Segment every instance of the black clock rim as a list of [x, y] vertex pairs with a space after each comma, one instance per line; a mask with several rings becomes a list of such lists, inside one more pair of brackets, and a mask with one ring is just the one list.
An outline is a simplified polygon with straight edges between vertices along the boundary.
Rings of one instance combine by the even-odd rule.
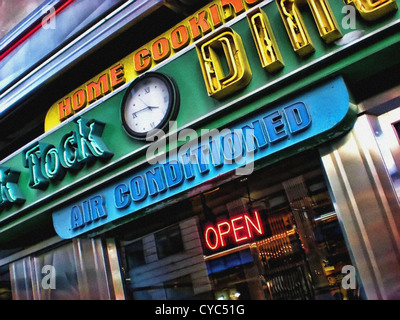
[[[146, 137], [152, 137], [151, 131], [163, 130], [167, 127], [168, 121], [175, 120], [178, 112], [180, 101], [179, 91], [177, 86], [173, 78], [162, 73], [158, 72], [148, 72], [133, 80], [131, 84], [128, 87], [123, 98], [121, 105], [121, 119], [123, 127], [128, 134], [134, 138], [145, 141]], [[171, 97], [168, 104], [168, 108], [167, 112], [164, 117], [161, 121], [156, 127], [151, 130], [144, 133], [140, 133], [135, 131], [130, 128], [126, 122], [124, 114], [124, 110], [126, 106], [126, 102], [131, 91], [134, 86], [145, 79], [152, 77], [157, 77], [161, 79], [166, 84], [170, 97]]]

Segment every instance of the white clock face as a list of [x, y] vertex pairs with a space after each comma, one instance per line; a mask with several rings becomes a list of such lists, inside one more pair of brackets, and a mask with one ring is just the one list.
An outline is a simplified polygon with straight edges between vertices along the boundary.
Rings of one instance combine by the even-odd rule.
[[131, 87], [123, 103], [122, 112], [123, 121], [126, 129], [134, 136], [143, 138], [148, 133], [155, 129], [162, 128], [170, 118], [175, 101], [174, 92], [171, 82], [166, 78], [157, 74], [149, 74], [135, 82]]

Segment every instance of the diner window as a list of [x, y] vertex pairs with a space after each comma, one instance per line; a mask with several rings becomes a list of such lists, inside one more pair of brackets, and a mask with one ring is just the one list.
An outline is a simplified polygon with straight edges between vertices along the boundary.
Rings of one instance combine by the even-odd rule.
[[[127, 257], [122, 263], [125, 269], [125, 283], [129, 299], [187, 299], [272, 300], [353, 299], [359, 297], [358, 288], [346, 290], [341, 286], [343, 266], [352, 264], [333, 204], [330, 197], [317, 151], [300, 154], [255, 172], [251, 175], [231, 180], [225, 183], [214, 183], [211, 188], [181, 201], [179, 207], [166, 207], [155, 213], [152, 220], [157, 221], [151, 229], [150, 220], [143, 222], [134, 221], [128, 229], [137, 231], [143, 225], [148, 226], [146, 234], [137, 233], [138, 239], [142, 239], [146, 264], [134, 267]], [[183, 219], [170, 227], [159, 229], [161, 224], [168, 225], [172, 212], [178, 212]], [[121, 241], [122, 248], [129, 252], [125, 246], [132, 244]], [[134, 248], [141, 247], [135, 243]]]
[[359, 297], [357, 289], [344, 290], [341, 284], [343, 266], [352, 264], [342, 231], [320, 166], [318, 154], [312, 152], [301, 154], [260, 170], [252, 175], [229, 182], [203, 194], [198, 200], [199, 211], [204, 218], [199, 221], [202, 226], [203, 244], [209, 277], [211, 280], [215, 299], [256, 299], [279, 300], [352, 299]]
[[[126, 250], [133, 240], [123, 240], [120, 242], [121, 246], [122, 258], [121, 264], [125, 282], [125, 288], [127, 299], [144, 300], [154, 300], [203, 299], [211, 299], [211, 285], [207, 275], [206, 266], [203, 258], [204, 254], [202, 249], [198, 225], [198, 221], [196, 217], [191, 217], [180, 221], [178, 225], [174, 225], [160, 230], [151, 232], [145, 235], [140, 238], [143, 244], [143, 248], [146, 264], [135, 266], [129, 265], [129, 258]], [[128, 228], [135, 231], [137, 228]], [[164, 210], [171, 210], [171, 207]]]
[[192, 298], [194, 294], [192, 282], [190, 275], [186, 275], [186, 276], [181, 277], [165, 282], [164, 283], [164, 287], [166, 295], [167, 300], [179, 300], [190, 299]]
[[161, 259], [180, 252], [184, 250], [184, 247], [180, 230], [179, 225], [175, 225], [163, 230], [156, 233], [155, 236], [156, 247], [157, 247], [158, 258]]
[[143, 247], [143, 243], [142, 238], [138, 240], [133, 242], [125, 247], [125, 251], [128, 267], [131, 268], [137, 267], [146, 264]]

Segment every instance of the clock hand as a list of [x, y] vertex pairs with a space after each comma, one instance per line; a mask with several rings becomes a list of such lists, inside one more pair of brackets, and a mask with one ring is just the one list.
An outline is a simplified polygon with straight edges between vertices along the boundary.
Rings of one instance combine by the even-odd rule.
[[159, 108], [155, 106], [151, 106], [149, 105], [144, 101], [140, 98], [138, 97], [139, 100], [147, 107], [151, 109], [152, 108]]
[[150, 110], [156, 108], [160, 108], [157, 106], [151, 106], [147, 104], [144, 100], [139, 97], [138, 98], [146, 107], [150, 109]]
[[146, 107], [136, 111], [131, 114], [135, 117], [136, 117], [136, 114], [147, 109], [150, 109], [150, 111], [153, 109], [160, 108], [156, 106], [146, 106]]
[[144, 110], [148, 109], [148, 107], [144, 107], [146, 108], [143, 108], [132, 113], [133, 116], [136, 117], [136, 114]]

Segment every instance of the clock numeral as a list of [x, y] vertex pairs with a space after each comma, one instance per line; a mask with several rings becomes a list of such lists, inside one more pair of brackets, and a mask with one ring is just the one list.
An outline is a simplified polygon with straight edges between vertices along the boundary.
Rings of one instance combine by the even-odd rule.
[[132, 113], [132, 118], [137, 118], [137, 117], [136, 113]]
[[151, 122], [150, 125], [152, 129], [155, 127], [155, 123], [153, 122]]
[[150, 91], [150, 87], [146, 87], [145, 89], [144, 87], [145, 94], [148, 94]]

